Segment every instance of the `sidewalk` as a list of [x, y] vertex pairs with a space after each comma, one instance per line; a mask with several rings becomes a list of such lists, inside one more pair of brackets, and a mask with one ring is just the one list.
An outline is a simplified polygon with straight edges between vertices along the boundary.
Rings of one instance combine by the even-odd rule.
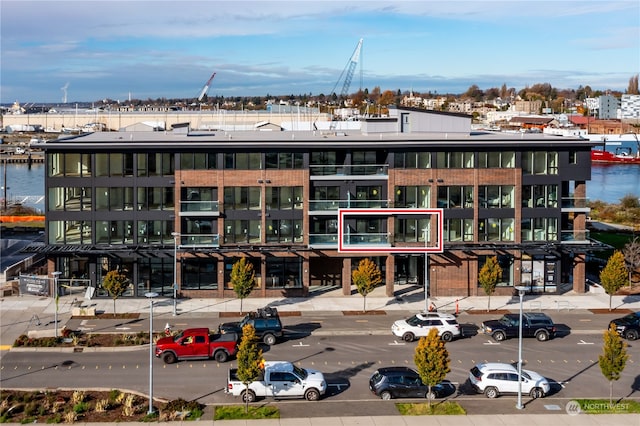
[[[340, 316], [347, 311], [363, 311], [365, 303], [358, 293], [343, 297], [340, 290], [333, 290], [306, 298], [248, 298], [241, 301], [237, 299], [178, 299], [175, 305], [178, 318], [215, 318], [240, 311], [249, 312], [265, 306], [277, 307], [281, 313], [294, 312], [312, 313], [316, 315]], [[22, 334], [26, 334], [30, 330], [54, 330], [55, 302], [53, 298], [30, 296], [11, 296], [0, 299], [0, 348], [5, 350]], [[570, 292], [563, 295], [525, 295], [523, 299], [523, 310], [567, 313], [591, 309], [609, 309], [609, 296], [603, 293], [593, 293], [577, 294]], [[385, 296], [384, 289], [379, 288], [366, 297], [366, 311], [383, 311], [393, 314], [412, 314], [425, 310], [424, 292], [415, 287], [407, 287], [405, 293], [392, 297]], [[60, 296], [58, 307], [58, 321], [60, 329], [70, 320], [73, 307], [80, 302], [82, 306], [95, 308], [96, 312], [113, 313], [115, 307], [111, 298], [84, 300], [81, 295]], [[429, 298], [441, 312], [462, 313], [466, 311], [487, 309], [487, 297], [479, 296], [458, 299], [454, 297]], [[157, 297], [153, 300], [154, 328], [159, 331], [163, 329], [165, 322], [172, 322], [174, 306], [172, 298]], [[116, 313], [140, 313], [142, 317], [148, 317], [151, 302], [143, 298], [121, 298], [116, 300]], [[519, 311], [519, 298], [515, 296], [494, 296], [490, 300], [490, 309]], [[613, 297], [612, 308], [640, 311], [640, 295]]]

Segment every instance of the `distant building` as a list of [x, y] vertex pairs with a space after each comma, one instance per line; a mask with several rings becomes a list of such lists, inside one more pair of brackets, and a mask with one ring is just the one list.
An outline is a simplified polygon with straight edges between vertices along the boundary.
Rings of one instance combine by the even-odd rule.
[[615, 119], [619, 118], [620, 101], [615, 97], [611, 95], [603, 95], [598, 98], [599, 107], [598, 110], [598, 119]]

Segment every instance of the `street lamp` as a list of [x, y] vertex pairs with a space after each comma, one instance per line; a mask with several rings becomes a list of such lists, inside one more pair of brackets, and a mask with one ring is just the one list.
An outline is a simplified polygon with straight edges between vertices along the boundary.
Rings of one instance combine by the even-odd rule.
[[522, 403], [522, 333], [523, 311], [523, 297], [525, 293], [526, 287], [518, 286], [514, 288], [518, 290], [520, 304], [519, 309], [519, 330], [518, 334], [519, 338], [518, 345], [518, 395], [516, 407], [518, 409], [523, 409], [524, 407]]
[[174, 238], [174, 268], [173, 291], [173, 316], [177, 316], [177, 254], [178, 238], [180, 237], [180, 233], [176, 232], [172, 232], [171, 234]]
[[51, 274], [54, 276], [54, 289], [55, 305], [54, 320], [55, 338], [59, 337], [58, 336], [58, 312], [59, 300], [58, 281], [58, 277], [63, 273], [59, 271], [56, 271]]
[[149, 340], [150, 338], [149, 347], [149, 405], [148, 414], [154, 414], [153, 405], [153, 298], [157, 297], [159, 293], [153, 292], [148, 292], [144, 294], [149, 300], [150, 304], [149, 319]]

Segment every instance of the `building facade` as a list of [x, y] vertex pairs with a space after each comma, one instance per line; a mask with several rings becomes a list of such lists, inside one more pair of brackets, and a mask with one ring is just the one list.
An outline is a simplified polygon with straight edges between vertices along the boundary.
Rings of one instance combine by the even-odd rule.
[[586, 182], [591, 178], [590, 141], [535, 134], [471, 133], [471, 116], [406, 108], [390, 110], [390, 117], [363, 119], [360, 131], [140, 132], [102, 132], [41, 143], [46, 159], [46, 244], [28, 249], [47, 255], [49, 272], [62, 271], [61, 278], [87, 279], [97, 296], [107, 296], [100, 284], [108, 271], [118, 269], [128, 276], [132, 285], [124, 296], [141, 297], [150, 290], [171, 298], [175, 289], [180, 297], [235, 297], [229, 279], [233, 263], [244, 256], [255, 266], [257, 286], [252, 296], [306, 296], [310, 289], [325, 286], [342, 288], [344, 295], [352, 294], [351, 272], [365, 256], [375, 261], [382, 271], [388, 296], [405, 285], [427, 286], [432, 296], [468, 296], [485, 294], [477, 280], [479, 270], [489, 256], [497, 256], [504, 272], [496, 294], [512, 294], [514, 286], [525, 286], [528, 292], [558, 292], [562, 284], [570, 284], [576, 292], [585, 292], [585, 257], [599, 245], [587, 238]]

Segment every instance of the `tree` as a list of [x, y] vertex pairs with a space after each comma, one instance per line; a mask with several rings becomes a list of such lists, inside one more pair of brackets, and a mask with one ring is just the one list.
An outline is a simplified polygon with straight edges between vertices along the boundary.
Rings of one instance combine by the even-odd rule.
[[112, 270], [107, 273], [103, 281], [102, 286], [109, 294], [112, 297], [114, 305], [114, 315], [116, 312], [116, 300], [126, 292], [130, 285], [128, 277], [117, 270]]
[[639, 76], [640, 75], [636, 74], [629, 79], [629, 82], [627, 90], [627, 94], [630, 94], [635, 95], [640, 94], [639, 85]]
[[431, 400], [434, 396], [430, 389], [444, 380], [446, 376], [450, 371], [450, 360], [448, 352], [445, 346], [445, 342], [439, 337], [437, 328], [432, 328], [429, 332], [427, 336], [420, 338], [414, 353], [414, 361], [419, 375], [422, 381], [427, 387], [427, 396], [429, 407], [431, 407]]
[[497, 256], [493, 256], [488, 258], [479, 273], [478, 282], [484, 290], [488, 297], [487, 313], [490, 311], [490, 296], [495, 290], [497, 284], [503, 273], [502, 269], [498, 263]]
[[632, 274], [636, 273], [640, 267], [640, 242], [639, 237], [635, 237], [633, 240], [625, 245], [622, 250], [628, 271], [629, 281], [629, 287], [633, 286], [632, 285]]
[[236, 295], [240, 300], [240, 310], [242, 313], [242, 305], [243, 299], [249, 296], [254, 289], [256, 284], [255, 279], [255, 272], [252, 264], [246, 261], [246, 257], [243, 257], [233, 264], [231, 275], [230, 282]]
[[624, 285], [628, 278], [628, 272], [625, 263], [624, 255], [617, 249], [609, 259], [606, 265], [600, 273], [600, 281], [605, 291], [609, 296], [609, 310], [612, 311], [612, 296]]
[[363, 296], [363, 311], [366, 312], [366, 296], [373, 291], [376, 287], [382, 283], [381, 271], [375, 263], [366, 257], [360, 261], [357, 269], [353, 270], [352, 275], [352, 280], [357, 289], [358, 293]]
[[249, 384], [258, 379], [262, 373], [263, 357], [262, 351], [258, 345], [254, 327], [250, 324], [246, 324], [242, 329], [242, 336], [236, 356], [237, 364], [237, 377], [245, 386], [245, 395], [244, 399], [246, 404], [245, 409], [248, 413], [248, 403], [250, 398], [247, 397], [249, 390]]
[[603, 339], [603, 354], [599, 355], [598, 362], [601, 369], [602, 373], [609, 382], [610, 388], [610, 405], [612, 402], [612, 393], [613, 381], [619, 380], [622, 372], [625, 368], [626, 362], [629, 357], [626, 349], [628, 345], [623, 340], [616, 330], [615, 325], [612, 324], [608, 330], [604, 332]]

